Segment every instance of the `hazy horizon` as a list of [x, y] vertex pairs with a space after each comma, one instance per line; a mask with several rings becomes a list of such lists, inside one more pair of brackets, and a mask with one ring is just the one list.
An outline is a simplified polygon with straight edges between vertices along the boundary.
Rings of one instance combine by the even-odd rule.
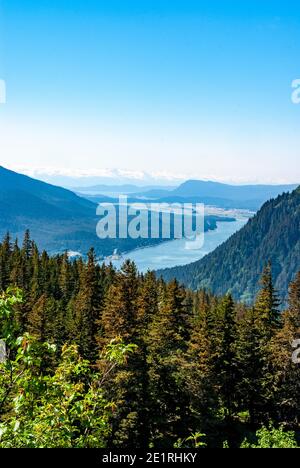
[[150, 174], [140, 172], [139, 175], [124, 171], [99, 171], [99, 175], [93, 175], [78, 171], [74, 171], [74, 173], [65, 172], [61, 170], [53, 170], [49, 172], [39, 169], [36, 170], [32, 168], [27, 170], [23, 167], [5, 166], [1, 166], [5, 168], [16, 172], [48, 183], [71, 188], [89, 187], [99, 185], [108, 186], [115, 186], [132, 185], [142, 189], [146, 187], [157, 188], [175, 188], [188, 181], [195, 180], [206, 182], [213, 182], [237, 186], [250, 185], [300, 185], [300, 181], [291, 182], [287, 183], [283, 182], [276, 182], [240, 181], [236, 182], [231, 180], [218, 180], [213, 178], [197, 177], [194, 175], [183, 177], [178, 176], [173, 178], [154, 176]]

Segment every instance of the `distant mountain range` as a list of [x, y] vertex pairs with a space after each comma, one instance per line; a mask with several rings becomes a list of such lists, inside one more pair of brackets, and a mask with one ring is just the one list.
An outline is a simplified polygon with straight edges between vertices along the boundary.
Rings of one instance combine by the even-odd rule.
[[211, 181], [189, 180], [181, 185], [173, 191], [159, 190], [155, 190], [140, 192], [133, 195], [137, 196], [158, 199], [165, 201], [185, 201], [202, 202], [208, 205], [214, 205], [228, 209], [233, 208], [242, 209], [257, 210], [268, 200], [275, 197], [284, 192], [291, 192], [297, 188], [299, 184], [285, 185], [230, 185]]
[[[184, 202], [203, 203], [207, 205], [212, 205], [227, 209], [237, 208], [256, 211], [268, 200], [275, 197], [284, 192], [290, 192], [296, 189], [299, 184], [285, 185], [230, 185], [211, 181], [189, 180], [176, 188], [168, 187], [167, 189], [163, 187], [145, 188], [136, 191], [134, 185], [112, 186], [101, 185], [88, 187], [84, 189], [78, 187], [78, 192], [86, 193], [103, 194], [109, 192], [117, 194], [120, 193], [130, 194], [130, 197], [134, 200], [144, 199], [149, 200], [154, 200], [160, 202]], [[94, 201], [97, 201], [95, 196]], [[87, 197], [92, 200], [90, 196]]]
[[78, 192], [84, 193], [88, 192], [92, 192], [100, 194], [109, 192], [110, 193], [118, 193], [131, 194], [136, 193], [140, 191], [144, 192], [148, 192], [160, 190], [167, 192], [174, 190], [176, 188], [173, 186], [168, 186], [164, 187], [158, 186], [145, 186], [143, 187], [131, 184], [110, 185], [102, 184], [97, 184], [99, 185], [94, 185], [86, 187], [76, 187], [72, 188], [73, 191]]
[[185, 179], [173, 179], [164, 177], [160, 178], [144, 172], [138, 172], [140, 173], [118, 170], [104, 170], [102, 176], [101, 174], [102, 170], [97, 176], [97, 170], [93, 176], [93, 171], [76, 171], [73, 175], [71, 170], [68, 175], [68, 171], [53, 170], [31, 168], [33, 169], [28, 171], [28, 168], [24, 168], [25, 173], [32, 177], [47, 183], [63, 187], [70, 190], [85, 189], [96, 186], [105, 186], [105, 187], [130, 185], [136, 187], [135, 191], [146, 190], [159, 187], [168, 189], [169, 186], [177, 187]]
[[247, 302], [252, 300], [259, 286], [259, 278], [264, 267], [268, 261], [272, 262], [273, 273], [276, 287], [282, 297], [287, 293], [288, 285], [300, 268], [300, 187], [291, 193], [286, 193], [265, 203], [259, 212], [238, 232], [214, 251], [199, 261], [183, 267], [178, 267], [156, 272], [167, 280], [176, 278], [185, 285], [193, 289], [206, 288], [217, 294], [222, 294], [230, 292], [237, 298]]

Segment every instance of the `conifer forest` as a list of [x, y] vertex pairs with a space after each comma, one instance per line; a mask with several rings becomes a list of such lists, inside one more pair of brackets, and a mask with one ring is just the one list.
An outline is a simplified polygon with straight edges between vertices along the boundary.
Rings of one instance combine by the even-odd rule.
[[248, 306], [235, 301], [230, 295], [216, 296], [204, 290], [192, 291], [183, 287], [176, 281], [166, 282], [151, 272], [140, 274], [132, 262], [126, 261], [120, 270], [97, 262], [93, 248], [86, 259], [69, 260], [68, 254], [53, 256], [40, 252], [27, 231], [22, 246], [6, 235], [0, 247], [0, 333], [3, 338], [0, 350], [0, 447], [137, 448], [215, 448], [298, 447], [300, 426], [300, 368], [296, 343], [300, 336], [300, 273], [296, 275], [288, 290], [288, 303], [282, 307], [272, 281], [272, 264], [267, 264], [261, 273], [260, 288], [254, 303]]

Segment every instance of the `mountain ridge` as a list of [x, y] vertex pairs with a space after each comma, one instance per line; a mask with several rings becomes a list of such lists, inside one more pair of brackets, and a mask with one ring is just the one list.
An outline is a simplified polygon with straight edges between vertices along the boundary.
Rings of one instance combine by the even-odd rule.
[[161, 189], [139, 192], [131, 195], [133, 196], [157, 199], [164, 201], [179, 201], [184, 202], [186, 198], [195, 203], [200, 202], [226, 208], [247, 209], [256, 211], [268, 200], [286, 191], [290, 192], [297, 188], [299, 184], [273, 185], [260, 184], [254, 185], [233, 185], [212, 181], [192, 180], [188, 180], [179, 186], [174, 190], [169, 191]]
[[[128, 251], [138, 247], [144, 247], [155, 242], [148, 239], [112, 239], [100, 240], [96, 233], [96, 226], [99, 220], [96, 214], [97, 205], [91, 201], [79, 196], [67, 189], [53, 185], [7, 169], [1, 166], [0, 171], [0, 238], [9, 232], [12, 238], [22, 239], [25, 231], [29, 229], [39, 248], [47, 250], [51, 255], [68, 250], [79, 252], [85, 255], [92, 246], [100, 257], [112, 254], [114, 250]], [[106, 197], [102, 197], [102, 201], [110, 201]]]
[[249, 303], [257, 292], [258, 284], [258, 279], [266, 263], [271, 260], [275, 284], [282, 298], [287, 286], [299, 269], [300, 263], [300, 186], [291, 193], [285, 193], [265, 203], [255, 216], [249, 220], [247, 224], [214, 251], [198, 261], [186, 266], [162, 270], [158, 270], [157, 274], [168, 280], [175, 278], [183, 284], [193, 289], [206, 288], [217, 294], [232, 293], [233, 296]]

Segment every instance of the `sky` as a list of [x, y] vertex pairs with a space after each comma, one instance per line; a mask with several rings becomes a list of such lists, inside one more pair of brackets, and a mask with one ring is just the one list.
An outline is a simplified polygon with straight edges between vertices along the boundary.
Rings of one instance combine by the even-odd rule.
[[32, 175], [122, 177], [139, 181], [151, 180], [168, 183], [192, 177], [238, 183], [300, 183], [299, 145], [300, 129], [300, 106], [292, 102], [292, 81], [300, 78], [300, 3], [293, 0], [235, 0], [0, 0], [0, 78], [6, 82], [6, 105], [0, 105], [0, 164]]

